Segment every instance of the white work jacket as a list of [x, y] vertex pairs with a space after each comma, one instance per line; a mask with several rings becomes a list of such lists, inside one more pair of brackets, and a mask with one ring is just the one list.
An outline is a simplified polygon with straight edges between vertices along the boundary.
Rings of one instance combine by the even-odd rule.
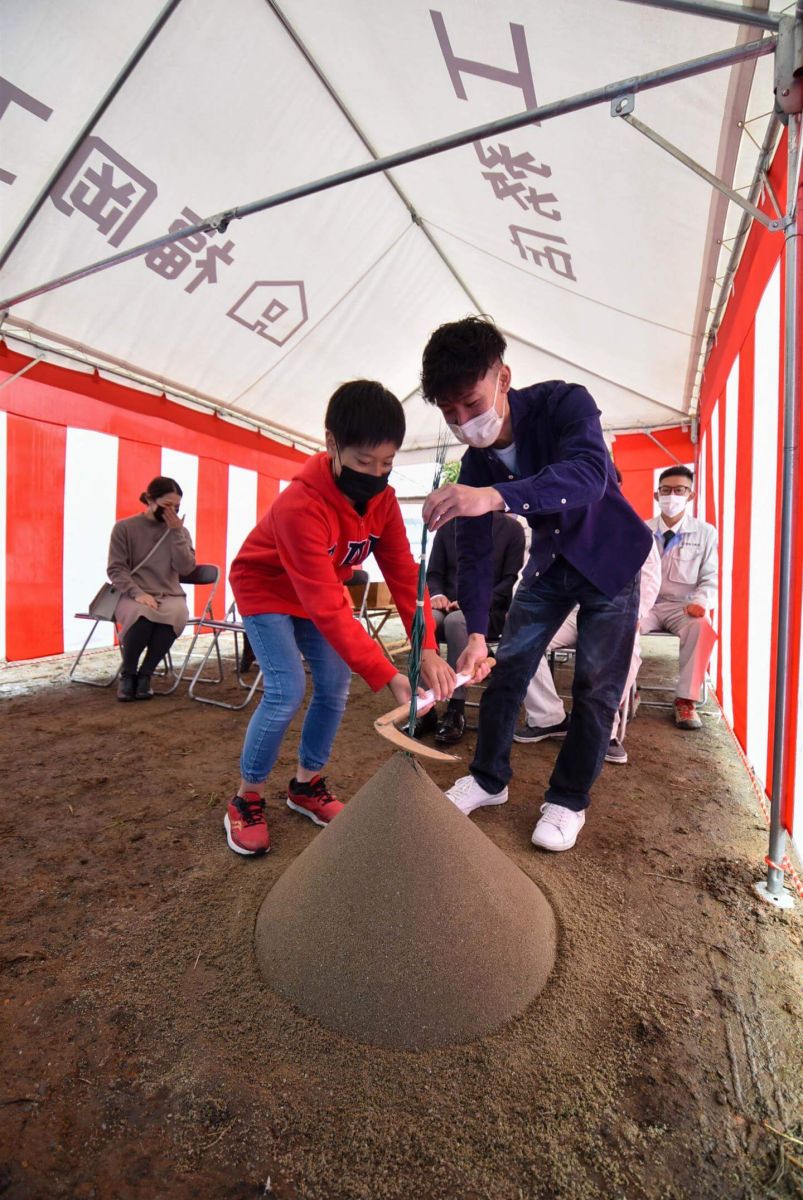
[[[661, 557], [662, 580], [657, 602], [668, 601], [699, 605], [709, 611], [716, 603], [718, 587], [718, 541], [716, 528], [688, 513], [681, 524], [678, 538]], [[653, 535], [660, 554], [663, 547], [663, 534], [658, 530], [660, 517], [653, 517], [647, 523]]]

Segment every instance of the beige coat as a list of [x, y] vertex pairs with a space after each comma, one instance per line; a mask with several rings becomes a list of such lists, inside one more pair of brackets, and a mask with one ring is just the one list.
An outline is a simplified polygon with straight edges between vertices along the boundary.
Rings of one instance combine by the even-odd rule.
[[[189, 533], [185, 529], [169, 530], [165, 539], [135, 576], [131, 573], [166, 533], [166, 525], [142, 514], [116, 522], [111, 534], [107, 572], [109, 579], [121, 594], [115, 612], [115, 619], [121, 627], [121, 637], [141, 616], [151, 621], [172, 626], [177, 636], [181, 634], [189, 618], [185, 595], [180, 585], [179, 576], [189, 574], [196, 566], [195, 554]], [[136, 601], [134, 597], [143, 592], [154, 597], [159, 607], [155, 610]]]

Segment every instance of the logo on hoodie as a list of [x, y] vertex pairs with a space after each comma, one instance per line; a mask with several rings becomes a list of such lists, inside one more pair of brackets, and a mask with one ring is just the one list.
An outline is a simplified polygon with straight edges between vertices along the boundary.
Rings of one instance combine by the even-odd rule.
[[373, 551], [376, 545], [380, 539], [378, 535], [369, 534], [368, 538], [358, 541], [349, 541], [347, 544], [347, 551], [340, 565], [343, 566], [355, 566], [365, 560]]

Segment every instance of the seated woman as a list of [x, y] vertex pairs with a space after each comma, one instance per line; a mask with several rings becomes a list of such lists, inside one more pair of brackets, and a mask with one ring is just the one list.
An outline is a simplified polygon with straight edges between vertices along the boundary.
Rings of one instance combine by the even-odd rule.
[[107, 573], [110, 581], [121, 594], [115, 610], [115, 620], [121, 628], [123, 662], [118, 684], [117, 699], [123, 702], [152, 699], [151, 676], [184, 628], [189, 618], [185, 595], [180, 586], [179, 576], [188, 574], [196, 567], [195, 554], [190, 536], [178, 511], [183, 493], [176, 480], [161, 476], [152, 480], [139, 500], [146, 506], [147, 512], [116, 522], [111, 534]]

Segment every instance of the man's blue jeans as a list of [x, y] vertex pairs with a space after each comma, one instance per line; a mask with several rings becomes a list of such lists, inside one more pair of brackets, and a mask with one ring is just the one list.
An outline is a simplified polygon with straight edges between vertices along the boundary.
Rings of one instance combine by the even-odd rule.
[[639, 574], [611, 601], [561, 556], [545, 574], [518, 588], [508, 613], [494, 668], [481, 698], [477, 747], [470, 769], [480, 786], [494, 794], [504, 789], [511, 777], [510, 752], [519, 711], [529, 682], [552, 637], [575, 605], [579, 605], [572, 711], [568, 729], [546, 792], [546, 800], [579, 812], [590, 804], [589, 792], [602, 767], [631, 660], [638, 616]]
[[262, 783], [271, 771], [287, 728], [305, 698], [306, 678], [302, 657], [309, 665], [313, 682], [313, 695], [304, 720], [298, 757], [302, 767], [316, 772], [327, 763], [348, 698], [351, 676], [350, 668], [310, 620], [282, 614], [269, 613], [243, 617], [243, 623], [254, 654], [263, 673], [264, 694], [248, 725], [241, 755], [241, 776], [248, 783]]

